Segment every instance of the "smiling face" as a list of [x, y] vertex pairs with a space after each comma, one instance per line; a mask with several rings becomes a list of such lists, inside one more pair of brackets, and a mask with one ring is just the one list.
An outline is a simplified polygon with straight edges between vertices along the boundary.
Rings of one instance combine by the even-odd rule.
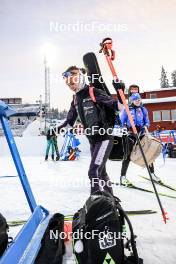
[[67, 73], [67, 76], [64, 76], [64, 78], [66, 83], [73, 92], [77, 92], [77, 91], [79, 87], [79, 81], [80, 77], [79, 74], [80, 76], [79, 70], [75, 69]]
[[139, 87], [137, 86], [130, 86], [130, 88], [129, 89], [131, 94], [134, 93], [139, 93]]
[[141, 99], [136, 99], [138, 100], [133, 100], [132, 102], [135, 106], [139, 107], [141, 104]]

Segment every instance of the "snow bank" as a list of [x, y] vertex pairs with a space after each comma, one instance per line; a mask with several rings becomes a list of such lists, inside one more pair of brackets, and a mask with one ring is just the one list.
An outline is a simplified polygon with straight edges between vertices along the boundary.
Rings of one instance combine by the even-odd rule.
[[[24, 136], [22, 137], [15, 137], [15, 141], [17, 145], [20, 155], [24, 156], [28, 156], [32, 157], [35, 156], [43, 156], [45, 155], [46, 145], [47, 144], [46, 137], [44, 136]], [[79, 147], [82, 155], [86, 155], [89, 154], [89, 145], [88, 141], [86, 137], [82, 135], [77, 137], [79, 138], [81, 143]], [[5, 137], [1, 137], [0, 140], [0, 156], [9, 156], [10, 154], [9, 150]], [[64, 137], [60, 135], [58, 137], [58, 144], [59, 150], [60, 150], [64, 142]]]
[[31, 123], [26, 129], [23, 134], [23, 136], [29, 136], [27, 137], [32, 136], [38, 136], [40, 133], [40, 129], [39, 131], [40, 127], [40, 121], [37, 119]]

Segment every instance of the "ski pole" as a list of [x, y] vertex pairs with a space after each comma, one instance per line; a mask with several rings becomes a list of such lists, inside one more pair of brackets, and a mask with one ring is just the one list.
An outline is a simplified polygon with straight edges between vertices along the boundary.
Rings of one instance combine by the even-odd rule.
[[[160, 199], [154, 182], [148, 164], [143, 150], [141, 144], [136, 127], [134, 123], [133, 118], [130, 111], [129, 110], [128, 104], [127, 104], [125, 96], [122, 89], [121, 89], [118, 91], [121, 98], [127, 114], [132, 128], [134, 134], [136, 138], [138, 144], [144, 161], [149, 175], [151, 180], [154, 191], [163, 217], [164, 222], [166, 225], [166, 223], [169, 218], [168, 219], [168, 214], [164, 209], [163, 207]], [[103, 52], [106, 58], [108, 64], [113, 76], [114, 80], [114, 81], [118, 82], [119, 80], [115, 69], [112, 61], [115, 59], [115, 52], [116, 51], [112, 50], [112, 39], [110, 38], [105, 38], [100, 44], [101, 48], [99, 52], [101, 53]]]

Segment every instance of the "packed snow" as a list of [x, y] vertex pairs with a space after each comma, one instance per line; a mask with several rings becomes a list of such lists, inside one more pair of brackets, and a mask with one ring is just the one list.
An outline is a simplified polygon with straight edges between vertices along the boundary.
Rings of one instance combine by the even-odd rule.
[[[53, 162], [52, 160], [44, 161], [46, 142], [45, 136], [30, 135], [28, 132], [26, 136], [19, 138], [15, 138], [29, 181], [37, 203], [48, 209], [52, 213], [59, 212], [65, 214], [74, 214], [84, 203], [89, 196], [90, 188], [87, 173], [90, 160], [89, 145], [87, 140], [84, 136], [80, 136], [81, 146], [81, 156], [79, 160], [75, 161], [61, 161]], [[148, 209], [157, 210], [157, 214], [137, 216], [131, 216], [130, 218], [133, 225], [134, 231], [137, 236], [137, 246], [139, 254], [144, 260], [144, 264], [175, 264], [176, 260], [176, 233], [175, 229], [176, 219], [176, 200], [171, 198], [164, 197], [160, 197], [164, 207], [168, 213], [170, 218], [167, 224], [164, 224], [155, 195], [123, 187], [113, 186], [114, 194], [120, 198], [122, 206], [126, 210]], [[15, 176], [17, 173], [10, 155], [5, 138], [1, 136], [0, 141], [0, 197], [1, 213], [6, 217], [8, 221], [28, 219], [30, 215], [30, 211], [18, 177], [2, 177], [5, 176]], [[175, 174], [176, 164], [175, 159], [171, 159], [167, 158], [165, 164], [161, 156], [155, 163], [156, 174], [166, 183], [176, 187], [176, 181]], [[143, 169], [131, 163], [128, 172], [128, 177], [135, 185], [153, 190], [151, 183], [139, 177], [139, 175], [147, 176], [146, 169]], [[118, 182], [119, 180], [121, 165], [121, 161], [107, 161], [107, 170], [112, 180]], [[157, 186], [158, 191], [176, 196], [176, 192], [172, 191], [160, 186]], [[64, 138], [58, 135], [58, 146], [61, 148]], [[11, 228], [10, 233], [14, 235], [14, 228]], [[16, 232], [22, 227], [18, 227], [15, 231]]]

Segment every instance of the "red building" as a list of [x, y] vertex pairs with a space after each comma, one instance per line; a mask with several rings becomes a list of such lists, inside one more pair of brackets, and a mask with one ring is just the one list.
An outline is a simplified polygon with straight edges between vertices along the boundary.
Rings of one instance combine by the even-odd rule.
[[[163, 88], [152, 90], [145, 91], [140, 93], [142, 98], [142, 101], [149, 113], [150, 124], [150, 130], [151, 132], [159, 128], [163, 130], [176, 130], [176, 87], [171, 87], [173, 88]], [[113, 97], [117, 97], [114, 94]]]

